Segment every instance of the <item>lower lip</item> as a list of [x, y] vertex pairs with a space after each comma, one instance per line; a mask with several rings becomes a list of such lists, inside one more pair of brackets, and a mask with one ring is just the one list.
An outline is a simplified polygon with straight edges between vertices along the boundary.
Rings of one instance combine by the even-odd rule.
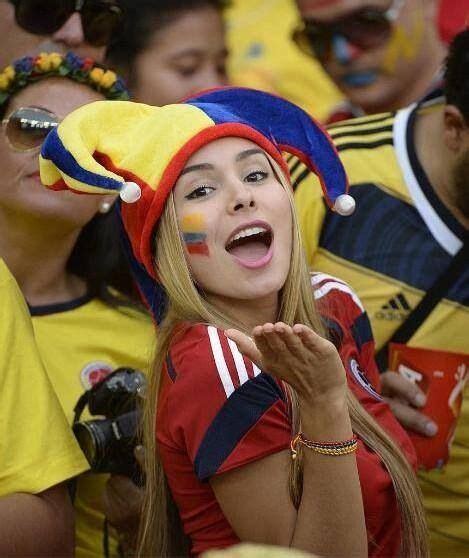
[[273, 257], [274, 250], [273, 249], [273, 239], [267, 253], [267, 254], [258, 260], [254, 261], [247, 261], [240, 258], [236, 256], [230, 254], [237, 263], [243, 267], [250, 269], [259, 269], [269, 264]]
[[370, 71], [366, 72], [349, 73], [342, 77], [342, 82], [346, 85], [350, 87], [362, 87], [367, 86], [372, 84], [376, 81], [378, 76], [377, 72]]

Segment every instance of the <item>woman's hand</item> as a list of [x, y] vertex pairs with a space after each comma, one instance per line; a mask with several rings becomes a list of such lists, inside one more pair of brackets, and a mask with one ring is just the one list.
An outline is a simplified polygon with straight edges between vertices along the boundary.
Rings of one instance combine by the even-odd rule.
[[225, 330], [225, 335], [236, 343], [240, 351], [263, 370], [288, 383], [295, 389], [300, 399], [307, 403], [317, 403], [322, 400], [327, 401], [335, 400], [339, 402], [345, 400], [346, 390], [346, 375], [338, 353], [334, 345], [329, 341], [316, 334], [312, 329], [304, 325], [298, 324], [291, 327], [281, 322], [254, 327], [251, 338], [236, 329]]

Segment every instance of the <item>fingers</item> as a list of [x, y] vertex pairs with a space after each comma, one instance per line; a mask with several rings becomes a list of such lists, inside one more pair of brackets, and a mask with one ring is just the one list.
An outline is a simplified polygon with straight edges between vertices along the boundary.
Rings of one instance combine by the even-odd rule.
[[302, 342], [304, 346], [314, 353], [324, 353], [325, 355], [335, 351], [334, 345], [329, 341], [325, 339], [306, 326], [301, 324], [295, 324], [293, 327], [293, 331], [298, 335]]
[[122, 526], [133, 524], [138, 521], [142, 503], [143, 491], [137, 487], [135, 485], [130, 478], [120, 475], [111, 475], [106, 484], [105, 490], [103, 494], [103, 502], [105, 514], [111, 524], [122, 528]]
[[391, 398], [398, 398], [415, 407], [420, 408], [424, 406], [426, 402], [426, 397], [422, 390], [414, 383], [405, 378], [401, 375], [394, 372], [388, 371], [381, 374], [382, 392], [383, 396]]
[[408, 430], [411, 430], [428, 437], [434, 436], [438, 430], [438, 426], [428, 417], [407, 404], [395, 399], [391, 399], [385, 398], [397, 420]]
[[260, 365], [262, 361], [262, 355], [255, 343], [252, 339], [245, 334], [235, 329], [228, 329], [224, 331], [225, 336], [236, 344], [240, 352], [256, 364]]

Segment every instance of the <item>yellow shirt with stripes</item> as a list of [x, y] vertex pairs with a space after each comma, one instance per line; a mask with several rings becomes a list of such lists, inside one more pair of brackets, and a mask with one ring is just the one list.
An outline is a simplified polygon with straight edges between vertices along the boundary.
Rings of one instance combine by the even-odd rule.
[[0, 261], [0, 498], [16, 493], [40, 493], [79, 474], [89, 468], [73, 436], [41, 360], [34, 338], [33, 330], [27, 308], [18, 286], [1, 258]]
[[[418, 160], [413, 142], [414, 125], [420, 111], [440, 109], [443, 101], [439, 98], [420, 106], [412, 106], [397, 112], [360, 118], [333, 125], [329, 130], [348, 175], [352, 194], [358, 203], [356, 211], [352, 217], [343, 217], [326, 210], [317, 178], [292, 156], [289, 161], [307, 257], [313, 269], [340, 277], [354, 288], [369, 313], [378, 349], [386, 343], [461, 247], [468, 233], [439, 200]], [[452, 447], [449, 464], [442, 470], [436, 470], [420, 475], [430, 527], [433, 556], [469, 556], [469, 391], [466, 385], [461, 413]], [[468, 353], [469, 301], [469, 265], [408, 342], [409, 346]]]
[[236, 85], [255, 88], [277, 94], [295, 103], [320, 120], [325, 121], [331, 112], [343, 98], [339, 91], [315, 59], [301, 52], [291, 39], [292, 32], [301, 21], [294, 2], [290, 0], [234, 0], [226, 11], [227, 39], [230, 55], [228, 61], [228, 71], [231, 81]]
[[[122, 366], [148, 371], [154, 339], [154, 329], [150, 319], [143, 314], [132, 309], [110, 307], [99, 300], [85, 297], [71, 303], [31, 308], [33, 325], [40, 353], [69, 423], [73, 422], [73, 409], [80, 396], [100, 379], [115, 369]], [[76, 518], [76, 558], [95, 558], [103, 555], [103, 493], [108, 474], [85, 473], [78, 478], [75, 500]], [[110, 556], [118, 556], [117, 538], [110, 528]], [[92, 418], [86, 410], [80, 420], [88, 420]]]

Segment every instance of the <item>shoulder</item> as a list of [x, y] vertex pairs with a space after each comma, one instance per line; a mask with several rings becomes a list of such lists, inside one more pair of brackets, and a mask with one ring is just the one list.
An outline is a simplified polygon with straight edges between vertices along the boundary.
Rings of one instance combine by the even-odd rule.
[[[5, 263], [0, 258], [0, 331], [3, 337], [7, 337], [15, 340], [16, 344], [23, 336], [19, 334], [19, 330], [27, 330], [32, 332], [31, 322], [25, 299], [24, 298], [16, 281], [8, 269]], [[8, 346], [7, 342], [4, 346]]]
[[[405, 186], [401, 169], [398, 161], [394, 142], [395, 132], [395, 113], [390, 113], [381, 114], [352, 119], [329, 126], [327, 130], [332, 139], [347, 173], [352, 192], [355, 187], [366, 185], [381, 189], [393, 196], [401, 197], [406, 201], [411, 201]], [[295, 158], [291, 158], [289, 162], [292, 179], [292, 184], [295, 190], [314, 181], [314, 174], [307, 170], [305, 165]], [[310, 198], [320, 197], [320, 191], [318, 195], [310, 192]]]
[[327, 328], [333, 337], [340, 341], [346, 336], [352, 338], [358, 349], [373, 341], [373, 335], [368, 315], [360, 299], [352, 287], [343, 280], [324, 273], [311, 273], [311, 280], [313, 293], [318, 309]]
[[25, 305], [24, 299], [16, 282], [16, 281], [3, 260], [0, 257], [0, 283], [2, 305], [1, 306], [3, 309], [7, 301], [11, 303], [12, 301], [19, 302], [21, 301], [21, 305]]
[[234, 391], [250, 380], [260, 375], [261, 371], [257, 366], [240, 353], [235, 343], [227, 338], [223, 331], [212, 325], [206, 324], [197, 324], [184, 327], [176, 335], [169, 352], [166, 363], [168, 374], [174, 384], [195, 385], [200, 384], [209, 385], [224, 398], [230, 397]]
[[211, 325], [198, 324], [188, 327], [177, 333], [166, 360], [162, 388], [159, 393], [157, 416], [157, 439], [164, 451], [182, 451], [188, 454], [198, 478], [204, 480], [215, 474], [228, 470], [289, 446], [290, 429], [286, 396], [278, 382], [271, 376], [263, 372], [239, 352], [236, 346], [225, 337], [223, 331]]
[[314, 297], [322, 311], [335, 311], [342, 313], [351, 313], [354, 315], [362, 314], [365, 310], [363, 305], [357, 294], [350, 285], [341, 279], [325, 273], [317, 272], [311, 273], [311, 282]]

